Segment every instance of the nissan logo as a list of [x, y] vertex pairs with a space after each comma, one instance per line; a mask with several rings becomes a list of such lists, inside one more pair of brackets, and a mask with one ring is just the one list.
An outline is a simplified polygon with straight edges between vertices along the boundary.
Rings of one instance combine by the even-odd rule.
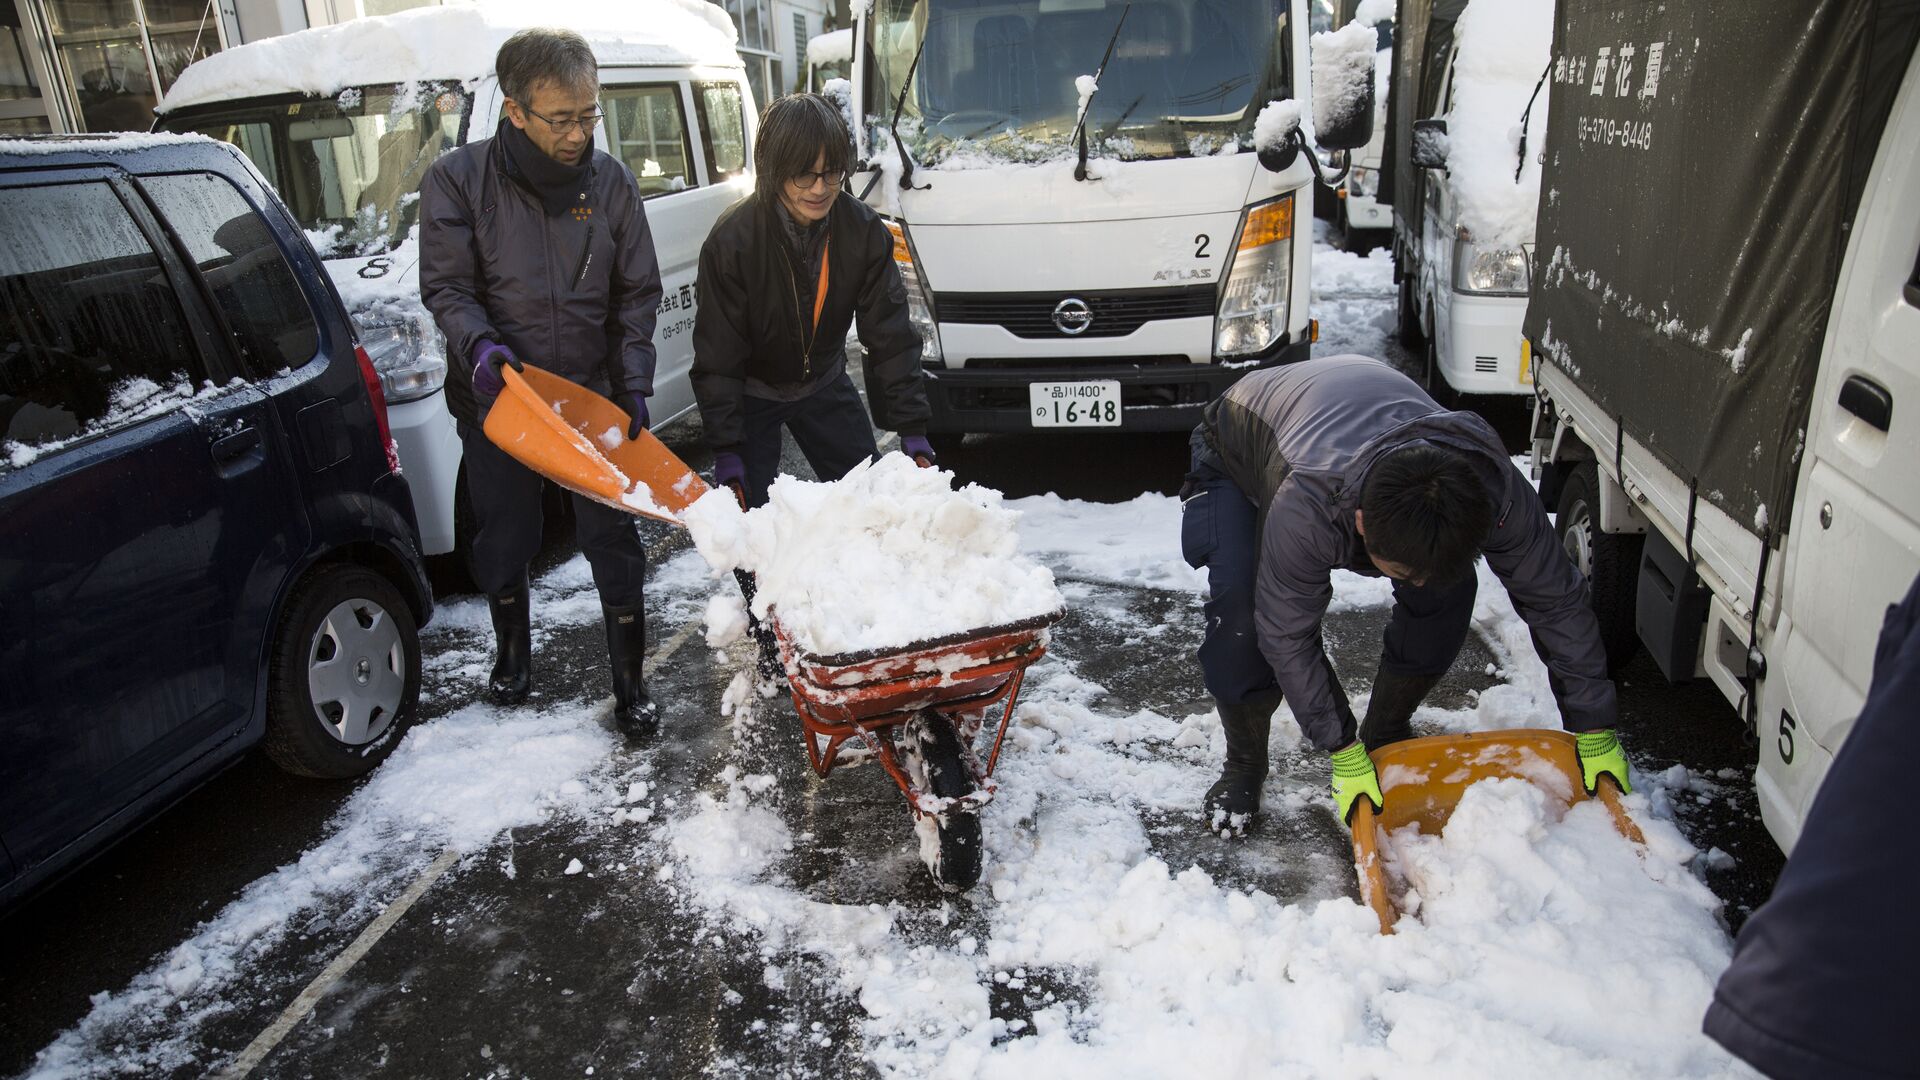
[[1085, 332], [1091, 325], [1093, 316], [1090, 306], [1085, 300], [1075, 297], [1069, 297], [1059, 302], [1053, 310], [1051, 318], [1054, 325], [1062, 333], [1069, 336], [1074, 336]]

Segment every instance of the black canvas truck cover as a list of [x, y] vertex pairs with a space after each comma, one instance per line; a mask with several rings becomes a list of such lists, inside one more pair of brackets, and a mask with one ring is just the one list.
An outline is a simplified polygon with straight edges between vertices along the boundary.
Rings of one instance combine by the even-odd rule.
[[1523, 329], [1540, 359], [1561, 370], [1706, 501], [1776, 547], [1784, 532], [1822, 344], [1852, 220], [1920, 26], [1920, 0], [1667, 0], [1662, 4], [1558, 0], [1533, 287]]
[[1384, 144], [1380, 193], [1395, 209], [1396, 231], [1404, 247], [1418, 250], [1424, 203], [1420, 196], [1422, 172], [1411, 164], [1412, 121], [1440, 116], [1440, 89], [1445, 75], [1445, 60], [1454, 40], [1454, 27], [1467, 5], [1467, 0], [1399, 0], [1396, 12], [1392, 68], [1388, 92], [1389, 135]]

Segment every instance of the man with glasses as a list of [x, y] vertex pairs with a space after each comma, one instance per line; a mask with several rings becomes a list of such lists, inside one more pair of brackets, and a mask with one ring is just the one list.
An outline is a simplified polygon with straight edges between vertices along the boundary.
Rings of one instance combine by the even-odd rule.
[[754, 153], [756, 191], [721, 214], [701, 251], [692, 379], [719, 483], [742, 487], [750, 506], [763, 505], [779, 465], [782, 429], [790, 432], [819, 479], [834, 480], [878, 453], [872, 426], [846, 369], [845, 337], [857, 319], [874, 424], [899, 432], [904, 453], [930, 464], [934, 454], [924, 435], [929, 409], [921, 377], [921, 339], [908, 317], [904, 284], [893, 259], [893, 238], [878, 215], [858, 199], [840, 196], [851, 152], [850, 137], [838, 107], [818, 94], [796, 94], [774, 101], [761, 118]]
[[[496, 703], [524, 701], [532, 689], [528, 566], [542, 539], [542, 480], [488, 441], [482, 430], [485, 414], [504, 387], [501, 367], [534, 363], [617, 402], [629, 414], [628, 439], [646, 427], [655, 366], [653, 337], [662, 290], [652, 237], [635, 179], [624, 164], [591, 146], [598, 120], [598, 63], [585, 39], [566, 29], [530, 29], [516, 33], [501, 46], [494, 66], [506, 102], [496, 135], [444, 155], [426, 172], [421, 189], [421, 293], [445, 337], [451, 373], [445, 392], [463, 442], [465, 479], [477, 526], [472, 541], [471, 574], [488, 599], [497, 644], [488, 688]], [[657, 713], [642, 679], [644, 551], [631, 516], [577, 495], [573, 497], [577, 540], [590, 564], [603, 608], [612, 672], [615, 724], [631, 738], [656, 729]]]

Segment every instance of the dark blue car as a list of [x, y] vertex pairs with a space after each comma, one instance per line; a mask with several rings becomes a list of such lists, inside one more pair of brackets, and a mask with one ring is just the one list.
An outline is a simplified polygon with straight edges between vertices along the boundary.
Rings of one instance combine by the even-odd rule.
[[84, 860], [260, 743], [290, 773], [335, 779], [362, 775], [392, 751], [413, 716], [419, 687], [418, 629], [433, 612], [408, 490], [394, 457], [380, 385], [336, 293], [302, 232], [244, 157], [229, 146], [202, 138], [138, 136], [0, 142], [0, 747], [0, 908]]

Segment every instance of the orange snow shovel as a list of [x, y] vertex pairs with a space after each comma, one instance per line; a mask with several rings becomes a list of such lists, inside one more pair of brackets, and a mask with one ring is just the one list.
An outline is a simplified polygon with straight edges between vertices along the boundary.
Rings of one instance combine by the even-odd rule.
[[[1391, 934], [1400, 913], [1394, 905], [1379, 850], [1385, 834], [1413, 823], [1422, 833], [1439, 834], [1465, 790], [1480, 780], [1509, 777], [1527, 780], [1569, 806], [1587, 799], [1574, 736], [1559, 730], [1519, 729], [1417, 738], [1395, 743], [1372, 752], [1386, 806], [1376, 815], [1370, 799], [1357, 799], [1351, 823], [1353, 853], [1362, 899], [1377, 914], [1382, 934]], [[1601, 778], [1596, 796], [1607, 806], [1616, 829], [1629, 841], [1644, 845], [1644, 836], [1619, 802], [1619, 792], [1609, 776]]]
[[611, 401], [561, 377], [527, 363], [522, 371], [505, 364], [499, 369], [506, 385], [487, 414], [483, 429], [490, 440], [530, 469], [572, 491], [620, 510], [679, 524], [679, 514], [708, 490], [708, 485], [649, 431], [642, 430], [637, 439], [626, 439], [630, 416]]

